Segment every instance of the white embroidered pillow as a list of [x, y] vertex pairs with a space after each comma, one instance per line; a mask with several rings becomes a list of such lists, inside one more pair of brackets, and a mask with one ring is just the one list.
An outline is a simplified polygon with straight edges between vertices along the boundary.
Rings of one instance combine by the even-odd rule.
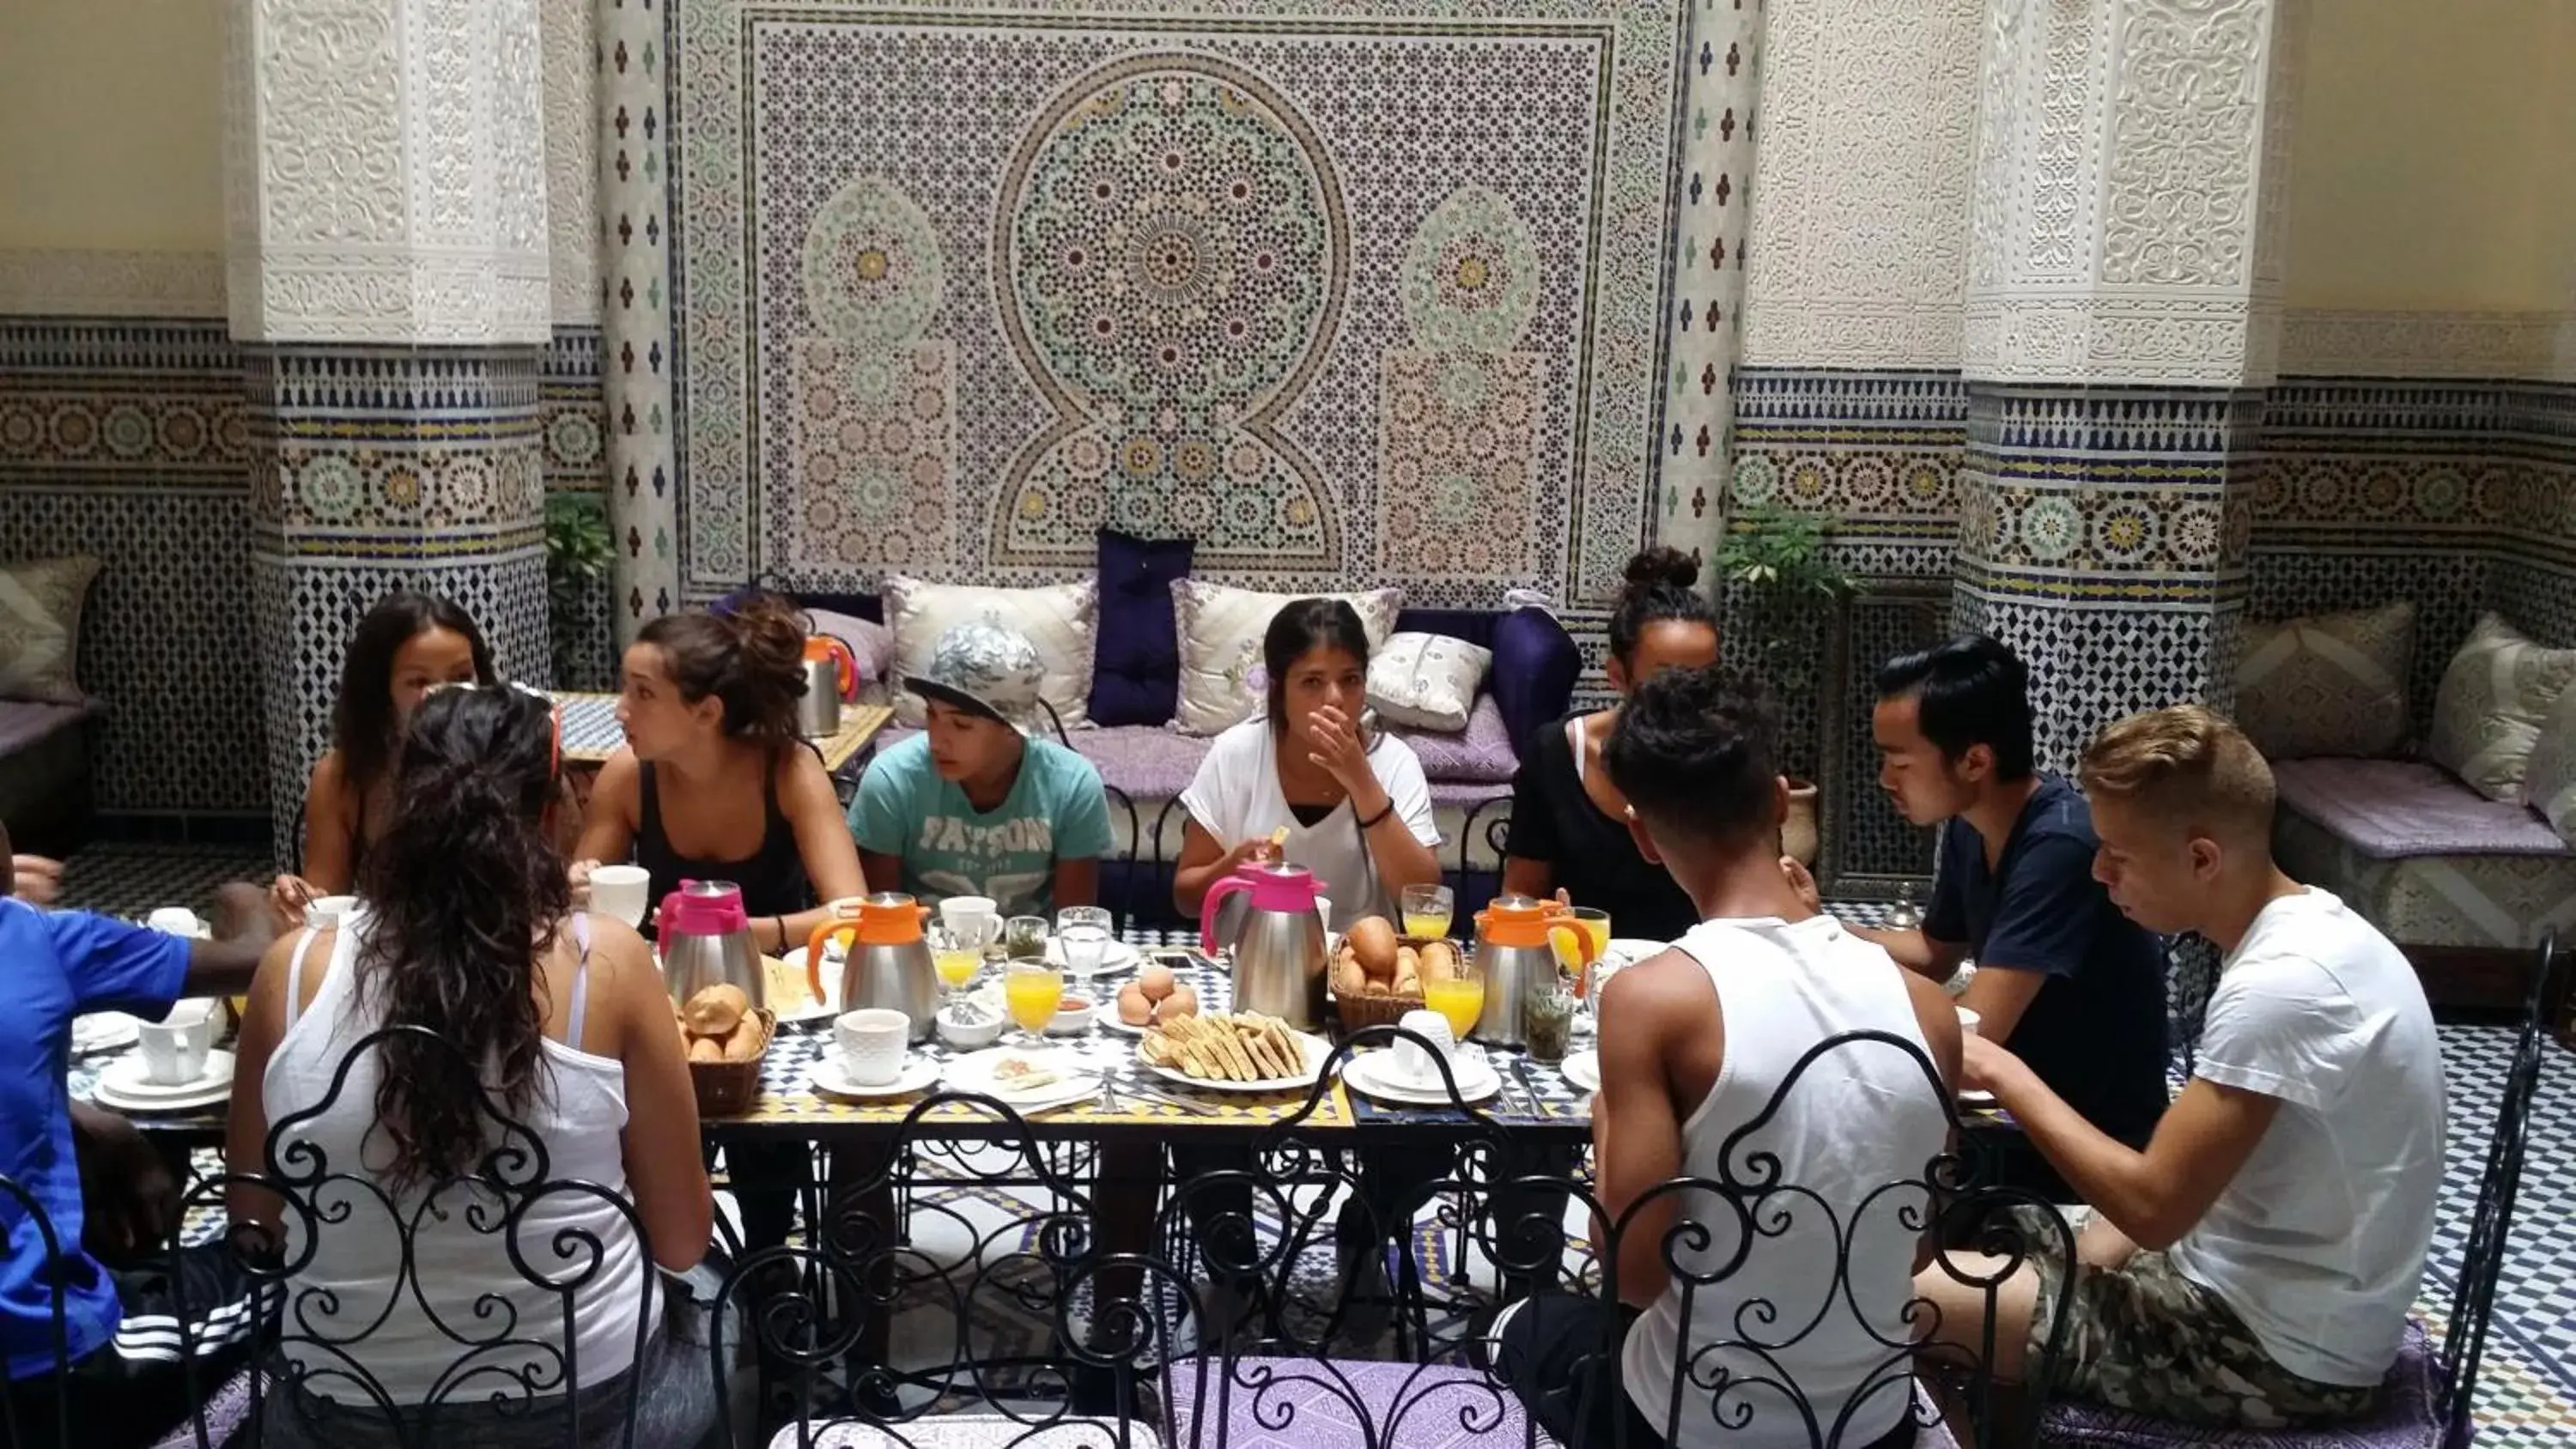
[[2525, 798], [2564, 839], [2576, 844], [2576, 687], [2563, 691], [2542, 723], [2528, 763], [2524, 784]]
[[982, 620], [1018, 632], [1033, 644], [1046, 671], [1040, 694], [1068, 730], [1089, 726], [1087, 707], [1094, 672], [1098, 608], [1097, 580], [1024, 589], [933, 584], [898, 574], [885, 580], [883, 609], [895, 636], [891, 699], [899, 723], [916, 729], [926, 723], [925, 701], [902, 685], [905, 678], [926, 673], [940, 638], [958, 624]]
[[2455, 773], [2486, 797], [2505, 803], [2524, 802], [2523, 782], [2544, 720], [2576, 674], [2576, 649], [2548, 649], [2531, 641], [2493, 612], [2482, 617], [2446, 670], [2439, 688], [2427, 754], [2434, 762]]
[[85, 595], [101, 564], [92, 556], [75, 556], [0, 565], [0, 698], [77, 705], [85, 697], [77, 682], [77, 651]]
[[1447, 635], [1406, 632], [1394, 634], [1372, 654], [1366, 683], [1369, 702], [1385, 720], [1395, 724], [1444, 733], [1464, 733], [1477, 696], [1492, 660], [1491, 650]]
[[[1183, 578], [1172, 585], [1180, 664], [1177, 728], [1186, 735], [1214, 735], [1257, 714], [1264, 704], [1263, 690], [1252, 687], [1265, 631], [1280, 609], [1300, 598], [1317, 596], [1257, 592]], [[1359, 616], [1373, 656], [1391, 635], [1404, 597], [1401, 589], [1388, 588], [1361, 593], [1325, 595], [1349, 603]]]
[[2236, 672], [2236, 721], [2267, 758], [2278, 760], [2323, 756], [2374, 757], [2392, 754], [2405, 742], [2408, 726], [2406, 682], [2414, 651], [2416, 614], [2412, 601], [2400, 601], [2376, 610], [2345, 612], [2246, 625], [2244, 651]]

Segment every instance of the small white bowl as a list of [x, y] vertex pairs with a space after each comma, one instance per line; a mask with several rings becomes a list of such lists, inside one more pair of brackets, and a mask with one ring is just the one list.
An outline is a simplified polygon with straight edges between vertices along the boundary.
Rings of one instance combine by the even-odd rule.
[[963, 1050], [976, 1050], [990, 1045], [999, 1040], [1008, 1025], [1005, 1019], [995, 1015], [973, 1023], [962, 1022], [944, 1007], [935, 1016], [935, 1028], [940, 1038], [951, 1046]]
[[1050, 1022], [1047, 1029], [1049, 1035], [1070, 1036], [1079, 1035], [1089, 1030], [1093, 1023], [1098, 1009], [1096, 1003], [1086, 998], [1078, 1001], [1076, 997], [1068, 996], [1065, 1003]]

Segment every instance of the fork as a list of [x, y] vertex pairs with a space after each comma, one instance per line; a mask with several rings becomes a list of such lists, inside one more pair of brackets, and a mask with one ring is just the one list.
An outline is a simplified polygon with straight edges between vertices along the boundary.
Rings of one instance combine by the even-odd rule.
[[1097, 1110], [1101, 1115], [1118, 1115], [1120, 1111], [1117, 1096], [1110, 1078], [1105, 1073], [1100, 1079]]

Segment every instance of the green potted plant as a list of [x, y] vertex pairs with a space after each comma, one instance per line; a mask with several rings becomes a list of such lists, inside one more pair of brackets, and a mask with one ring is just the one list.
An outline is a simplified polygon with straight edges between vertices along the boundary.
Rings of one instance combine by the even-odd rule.
[[[1828, 555], [1829, 523], [1824, 517], [1767, 506], [1743, 508], [1734, 515], [1717, 552], [1715, 572], [1730, 610], [1733, 633], [1726, 646], [1730, 658], [1755, 665], [1781, 698], [1815, 698], [1821, 686], [1827, 627], [1834, 611], [1855, 591], [1854, 579]], [[1784, 828], [1784, 849], [1803, 863], [1812, 864], [1817, 851], [1817, 788], [1813, 782], [1792, 777], [1790, 817]]]
[[598, 686], [606, 681], [584, 679], [583, 642], [594, 628], [603, 626], [614, 544], [603, 496], [559, 493], [546, 497], [544, 515], [552, 663], [557, 687]]

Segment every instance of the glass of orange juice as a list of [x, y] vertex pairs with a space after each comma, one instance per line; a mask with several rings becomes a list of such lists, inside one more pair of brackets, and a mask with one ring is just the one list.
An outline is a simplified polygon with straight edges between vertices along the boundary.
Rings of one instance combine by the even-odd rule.
[[1405, 886], [1400, 899], [1403, 933], [1408, 938], [1435, 940], [1447, 938], [1453, 918], [1454, 896], [1449, 887], [1433, 884]]
[[1470, 959], [1461, 962], [1457, 974], [1449, 980], [1423, 982], [1424, 1006], [1441, 1014], [1450, 1026], [1454, 1041], [1465, 1042], [1477, 1025], [1484, 1004], [1485, 982], [1481, 967]]
[[1063, 977], [1060, 969], [1041, 960], [1023, 960], [1010, 963], [1005, 979], [1005, 994], [1009, 1014], [1022, 1033], [1019, 1045], [1026, 1047], [1042, 1047], [1044, 1031], [1057, 1013], [1063, 996]]
[[[1592, 960], [1597, 963], [1605, 952], [1611, 938], [1612, 918], [1608, 912], [1600, 909], [1576, 907], [1570, 911], [1570, 919], [1589, 939]], [[1561, 968], [1575, 983], [1574, 994], [1579, 1001], [1587, 998], [1592, 971], [1582, 961], [1581, 954], [1573, 945], [1569, 936], [1561, 932], [1551, 932], [1551, 942]]]
[[933, 923], [925, 928], [924, 935], [932, 953], [933, 964], [938, 978], [951, 998], [971, 983], [983, 964], [981, 937], [950, 929], [943, 924]]

